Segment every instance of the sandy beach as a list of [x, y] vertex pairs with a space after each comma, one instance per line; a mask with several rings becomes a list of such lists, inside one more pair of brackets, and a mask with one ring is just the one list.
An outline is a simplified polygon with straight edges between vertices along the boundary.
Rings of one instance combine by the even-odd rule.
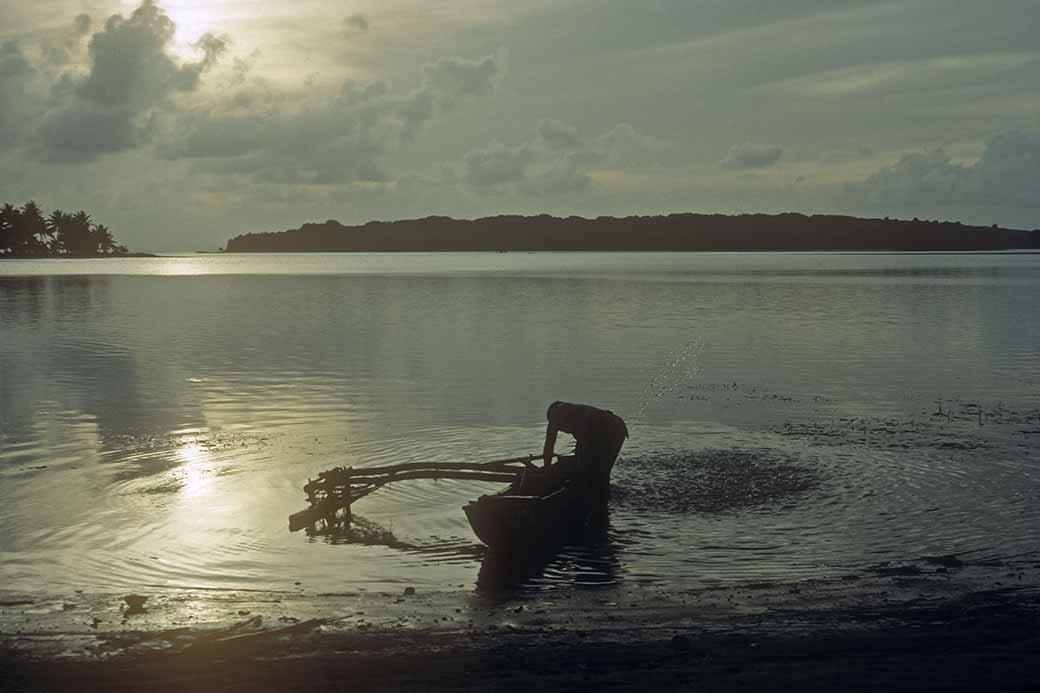
[[402, 592], [309, 594], [303, 584], [297, 593], [151, 594], [138, 614], [118, 595], [76, 595], [44, 600], [8, 594], [0, 600], [5, 690], [61, 691], [84, 690], [430, 690], [542, 688], [564, 690], [1036, 690], [1035, 668], [1040, 659], [1038, 557], [1029, 556], [995, 565], [969, 565], [954, 557], [932, 557], [827, 580], [763, 583], [695, 591], [616, 589], [489, 595], [463, 592], [425, 594], [406, 588]]

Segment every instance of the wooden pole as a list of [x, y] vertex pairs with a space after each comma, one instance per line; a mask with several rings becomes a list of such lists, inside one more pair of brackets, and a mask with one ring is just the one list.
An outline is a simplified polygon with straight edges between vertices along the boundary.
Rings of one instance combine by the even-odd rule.
[[383, 479], [372, 480], [373, 484], [379, 486], [398, 481], [413, 479], [451, 479], [499, 482], [514, 482], [518, 477], [519, 473], [510, 473], [490, 471], [478, 471], [444, 470], [422, 470], [406, 471], [388, 475]]
[[524, 467], [496, 463], [492, 464], [457, 463], [408, 463], [383, 467], [361, 468], [351, 468], [350, 473], [351, 478], [367, 479], [373, 477], [377, 477], [412, 471], [449, 472], [462, 471], [485, 472], [496, 472], [519, 473], [523, 471]]
[[481, 463], [457, 462], [423, 462], [364, 468], [338, 467], [320, 473], [318, 479], [309, 481], [303, 488], [312, 507], [289, 516], [290, 531], [295, 531], [311, 525], [323, 518], [331, 521], [340, 509], [345, 509], [345, 518], [348, 523], [351, 518], [351, 504], [385, 485], [398, 481], [417, 479], [452, 479], [510, 483], [517, 481], [525, 470], [533, 466], [531, 462], [541, 456], [530, 455]]
[[[365, 477], [405, 471], [425, 469], [434, 470], [440, 469], [449, 470], [472, 470], [476, 471], [489, 470], [503, 470], [511, 472], [520, 472], [541, 456], [531, 455], [479, 463], [463, 462], [427, 462], [407, 463], [378, 467], [349, 468], [343, 471], [354, 477]], [[525, 467], [516, 467], [521, 463]], [[344, 468], [338, 468], [335, 472]]]

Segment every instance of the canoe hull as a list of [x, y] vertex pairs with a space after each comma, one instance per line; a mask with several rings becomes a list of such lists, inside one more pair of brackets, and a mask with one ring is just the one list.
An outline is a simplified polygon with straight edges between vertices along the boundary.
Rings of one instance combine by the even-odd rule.
[[539, 495], [524, 494], [524, 483], [513, 486], [499, 494], [487, 495], [463, 507], [475, 535], [492, 550], [524, 549], [547, 545], [556, 537], [563, 539], [576, 527], [587, 523], [593, 509], [576, 476], [571, 476], [549, 484], [540, 481], [537, 485], [546, 486]]

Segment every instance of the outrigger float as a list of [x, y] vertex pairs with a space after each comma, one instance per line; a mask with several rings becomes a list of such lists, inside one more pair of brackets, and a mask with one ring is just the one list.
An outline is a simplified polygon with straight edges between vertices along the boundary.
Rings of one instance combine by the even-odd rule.
[[476, 536], [491, 549], [514, 548], [542, 543], [564, 525], [587, 521], [593, 509], [581, 487], [577, 462], [573, 455], [562, 456], [547, 470], [532, 463], [541, 456], [530, 456], [480, 463], [414, 463], [368, 468], [339, 467], [323, 472], [303, 486], [310, 507], [289, 516], [289, 531], [317, 527], [350, 526], [352, 504], [386, 485], [400, 481], [422, 479], [455, 479], [509, 483], [508, 487], [499, 493], [483, 496], [463, 507]]

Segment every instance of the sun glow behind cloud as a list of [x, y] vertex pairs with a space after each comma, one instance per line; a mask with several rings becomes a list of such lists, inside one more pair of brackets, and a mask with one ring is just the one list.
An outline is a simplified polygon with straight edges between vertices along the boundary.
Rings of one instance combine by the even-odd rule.
[[[192, 51], [192, 44], [197, 42], [201, 36], [209, 32], [218, 33], [228, 30], [227, 23], [228, 16], [226, 3], [220, 0], [159, 0], [155, 3], [164, 10], [176, 25], [175, 43], [178, 51], [185, 55]], [[124, 1], [127, 10], [131, 11], [140, 4], [137, 0]]]

